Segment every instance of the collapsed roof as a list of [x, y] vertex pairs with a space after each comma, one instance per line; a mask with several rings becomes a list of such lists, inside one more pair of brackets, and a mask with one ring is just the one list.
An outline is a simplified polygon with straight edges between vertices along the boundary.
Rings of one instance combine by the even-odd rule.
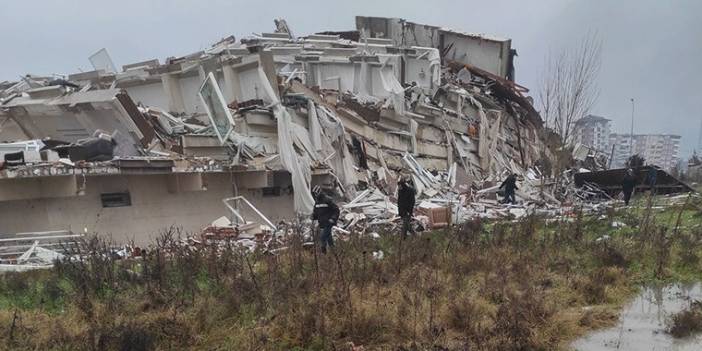
[[0, 85], [0, 118], [16, 123], [28, 139], [54, 140], [77, 144], [99, 131], [111, 135], [115, 158], [165, 158], [195, 163], [206, 157], [234, 170], [286, 170], [291, 174], [297, 213], [310, 214], [313, 203], [310, 194], [313, 173], [329, 188], [350, 199], [360, 187], [375, 186], [389, 192], [398, 173], [407, 172], [431, 192], [431, 171], [447, 171], [467, 185], [474, 181], [495, 181], [508, 173], [526, 174], [528, 169], [551, 155], [541, 140], [542, 121], [531, 104], [527, 89], [514, 83], [511, 40], [458, 32], [431, 26], [421, 27], [431, 39], [435, 30], [439, 41], [406, 40], [408, 29], [416, 32], [421, 26], [402, 20], [356, 17], [360, 42], [342, 38], [342, 34], [316, 34], [295, 38], [285, 20], [276, 20], [276, 31], [242, 39], [227, 37], [206, 49], [181, 57], [166, 59], [164, 63], [155, 59], [122, 66], [121, 72], [116, 72], [104, 50], [97, 70], [58, 77], [26, 76], [20, 81]]
[[[636, 187], [637, 191], [653, 190], [657, 193], [664, 194], [682, 192], [694, 192], [695, 190], [688, 185], [666, 171], [655, 166], [643, 166], [632, 169], [636, 180]], [[581, 172], [574, 175], [574, 180], [577, 186], [587, 185], [594, 185], [599, 189], [611, 195], [617, 194], [621, 189], [621, 179], [623, 179], [628, 169], [624, 168], [613, 169], [589, 172]]]

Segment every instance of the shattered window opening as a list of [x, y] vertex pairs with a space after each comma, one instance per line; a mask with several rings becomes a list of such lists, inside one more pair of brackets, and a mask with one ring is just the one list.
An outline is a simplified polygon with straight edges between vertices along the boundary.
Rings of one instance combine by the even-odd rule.
[[119, 192], [115, 193], [105, 193], [100, 195], [101, 199], [102, 207], [105, 208], [124, 207], [131, 206], [131, 198], [129, 192]]

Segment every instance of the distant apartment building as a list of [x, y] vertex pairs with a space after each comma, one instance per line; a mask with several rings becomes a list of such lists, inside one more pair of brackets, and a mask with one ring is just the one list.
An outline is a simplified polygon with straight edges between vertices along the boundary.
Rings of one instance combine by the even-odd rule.
[[625, 166], [627, 159], [633, 154], [633, 150], [630, 147], [631, 136], [628, 134], [622, 134], [612, 133], [609, 138], [609, 142], [612, 146], [613, 150], [611, 150], [611, 158], [610, 162], [611, 168], [620, 168]]
[[574, 142], [590, 147], [602, 152], [609, 153], [610, 120], [601, 116], [589, 115], [578, 120], [575, 125], [574, 132]]
[[641, 156], [645, 159], [646, 164], [655, 165], [665, 170], [672, 170], [679, 161], [680, 136], [667, 134], [638, 134], [633, 136], [633, 150], [630, 144], [632, 135], [612, 133], [609, 139], [610, 145], [614, 145], [614, 150], [612, 162], [612, 167], [624, 167], [628, 158], [633, 154], [637, 154]]

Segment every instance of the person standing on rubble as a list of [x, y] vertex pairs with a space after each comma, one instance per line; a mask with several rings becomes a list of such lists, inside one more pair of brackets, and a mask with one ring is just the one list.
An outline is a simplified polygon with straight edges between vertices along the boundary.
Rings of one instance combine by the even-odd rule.
[[332, 227], [337, 223], [340, 213], [339, 208], [328, 195], [324, 194], [319, 186], [315, 186], [312, 191], [312, 194], [315, 199], [315, 204], [313, 212], [312, 219], [317, 221], [319, 225], [320, 237], [320, 244], [322, 253], [326, 255], [327, 246], [332, 247], [334, 246], [332, 234]]
[[503, 203], [512, 203], [512, 204], [516, 202], [515, 193], [518, 189], [516, 185], [517, 175], [513, 173], [508, 176], [499, 187], [500, 189], [504, 189], [504, 196]]
[[622, 180], [622, 189], [624, 196], [625, 205], [628, 206], [633, 192], [635, 188], [637, 181], [636, 177], [635, 177], [633, 169], [628, 169], [625, 175]]
[[416, 195], [416, 191], [409, 177], [403, 176], [398, 181], [398, 195], [397, 200], [398, 214], [402, 220], [402, 236], [404, 239], [409, 231], [415, 232], [411, 227], [411, 221], [415, 204]]

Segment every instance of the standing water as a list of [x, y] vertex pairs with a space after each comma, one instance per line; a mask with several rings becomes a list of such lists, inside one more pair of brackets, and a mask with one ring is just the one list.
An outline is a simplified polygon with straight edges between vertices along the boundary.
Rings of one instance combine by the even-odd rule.
[[673, 350], [677, 351], [702, 350], [702, 336], [698, 335], [683, 339], [676, 339], [665, 332], [667, 319], [672, 315], [688, 307], [692, 300], [702, 300], [702, 283], [688, 286], [674, 285], [660, 288], [647, 288], [631, 303], [625, 307], [616, 326], [611, 328], [595, 332], [578, 340], [572, 345], [575, 351], [588, 351], [629, 350], [634, 351]]

